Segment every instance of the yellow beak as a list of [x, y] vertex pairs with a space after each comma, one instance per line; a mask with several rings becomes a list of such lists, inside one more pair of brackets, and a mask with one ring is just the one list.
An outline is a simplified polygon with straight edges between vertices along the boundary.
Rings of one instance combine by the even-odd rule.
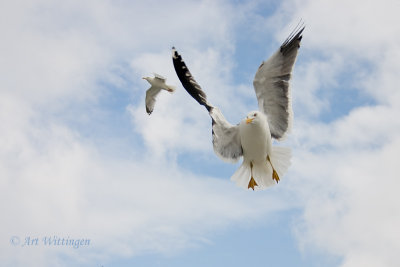
[[250, 123], [255, 119], [253, 118], [248, 118], [250, 119], [246, 119], [246, 124]]

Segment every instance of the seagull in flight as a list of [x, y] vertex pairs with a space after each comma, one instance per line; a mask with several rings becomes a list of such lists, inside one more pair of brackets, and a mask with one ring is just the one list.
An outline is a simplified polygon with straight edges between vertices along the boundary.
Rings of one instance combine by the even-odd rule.
[[175, 86], [169, 85], [166, 84], [166, 78], [158, 74], [154, 73], [154, 78], [150, 77], [142, 77], [144, 78], [141, 78], [146, 80], [150, 83], [151, 87], [146, 91], [146, 97], [145, 99], [146, 111], [149, 115], [153, 112], [157, 96], [160, 92], [163, 89], [171, 93], [175, 92]]
[[243, 156], [243, 162], [231, 178], [237, 185], [246, 189], [261, 190], [278, 183], [290, 165], [291, 151], [288, 147], [272, 146], [272, 139], [279, 141], [285, 137], [291, 127], [293, 115], [291, 101], [291, 96], [289, 84], [301, 41], [304, 25], [298, 25], [272, 56], [267, 60], [261, 63], [254, 77], [253, 84], [258, 103], [258, 110], [249, 112], [236, 126], [227, 121], [220, 110], [209, 102], [205, 93], [193, 77], [181, 56], [173, 46], [172, 51], [173, 64], [178, 77], [186, 91], [200, 104], [205, 106], [212, 120], [212, 140], [214, 151], [221, 159], [230, 162], [236, 162]]

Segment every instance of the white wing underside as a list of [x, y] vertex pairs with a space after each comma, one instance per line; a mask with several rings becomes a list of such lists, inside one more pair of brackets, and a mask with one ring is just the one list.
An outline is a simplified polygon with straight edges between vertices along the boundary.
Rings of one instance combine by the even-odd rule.
[[217, 107], [213, 107], [209, 113], [212, 119], [212, 127], [213, 147], [215, 152], [219, 157], [225, 161], [230, 162], [237, 162], [243, 154], [240, 138], [239, 131], [239, 126], [230, 124], [225, 118]]

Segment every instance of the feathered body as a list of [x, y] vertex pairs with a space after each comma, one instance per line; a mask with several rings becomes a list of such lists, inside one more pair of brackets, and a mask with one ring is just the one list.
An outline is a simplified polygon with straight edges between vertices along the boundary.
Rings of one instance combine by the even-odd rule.
[[298, 27], [285, 41], [278, 50], [266, 61], [262, 62], [255, 75], [253, 83], [258, 102], [259, 110], [250, 112], [239, 124], [233, 125], [228, 122], [218, 108], [209, 103], [205, 93], [193, 77], [177, 51], [173, 47], [173, 61], [176, 72], [185, 89], [198, 103], [205, 106], [212, 119], [212, 130], [214, 152], [225, 161], [235, 162], [242, 156], [244, 161], [231, 178], [240, 187], [256, 189], [264, 189], [277, 183], [287, 170], [290, 164], [291, 153], [289, 148], [272, 146], [272, 138], [282, 140], [290, 129], [292, 118], [291, 96], [289, 88], [289, 83], [300, 43], [304, 27]]
[[241, 139], [241, 143], [243, 150], [243, 154], [244, 160], [256, 162], [261, 161], [265, 161], [267, 155], [271, 153], [271, 137], [269, 127], [266, 116], [262, 113], [258, 111], [253, 111], [248, 114], [248, 116], [240, 122], [239, 127], [239, 132]]
[[266, 115], [258, 111], [252, 111], [239, 123], [239, 131], [241, 143], [243, 151], [243, 162], [236, 172], [232, 175], [231, 179], [240, 187], [249, 188], [249, 183], [252, 178], [254, 179], [254, 188], [250, 185], [254, 189], [263, 189], [273, 185], [275, 183], [274, 179], [270, 179], [273, 177], [273, 170], [277, 171], [278, 176], [283, 176], [290, 164], [291, 153], [289, 148], [277, 147], [272, 147], [272, 140]]
[[160, 92], [163, 89], [171, 93], [175, 92], [175, 87], [171, 85], [167, 85], [166, 82], [166, 78], [158, 74], [154, 74], [155, 76], [154, 78], [150, 77], [143, 77], [151, 86], [146, 92], [146, 96], [145, 101], [146, 111], [149, 115], [153, 112], [157, 96]]

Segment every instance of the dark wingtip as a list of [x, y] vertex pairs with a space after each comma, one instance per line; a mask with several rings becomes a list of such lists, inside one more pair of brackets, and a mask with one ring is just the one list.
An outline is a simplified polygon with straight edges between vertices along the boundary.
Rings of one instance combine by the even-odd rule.
[[207, 103], [207, 99], [206, 95], [202, 90], [200, 85], [196, 82], [194, 78], [191, 74], [188, 68], [182, 58], [175, 49], [174, 51], [173, 49], [173, 56], [172, 56], [174, 68], [176, 73], [184, 88], [198, 103], [205, 106], [208, 111], [212, 110], [211, 109], [211, 106]]
[[179, 55], [174, 45], [172, 48], [172, 55], [173, 59], [177, 59], [179, 56]]
[[289, 52], [295, 47], [299, 48], [300, 47], [300, 43], [302, 39], [302, 34], [305, 28], [305, 25], [303, 21], [301, 19], [300, 21], [292, 32], [284, 42], [281, 46], [280, 49], [281, 53], [285, 54]]

